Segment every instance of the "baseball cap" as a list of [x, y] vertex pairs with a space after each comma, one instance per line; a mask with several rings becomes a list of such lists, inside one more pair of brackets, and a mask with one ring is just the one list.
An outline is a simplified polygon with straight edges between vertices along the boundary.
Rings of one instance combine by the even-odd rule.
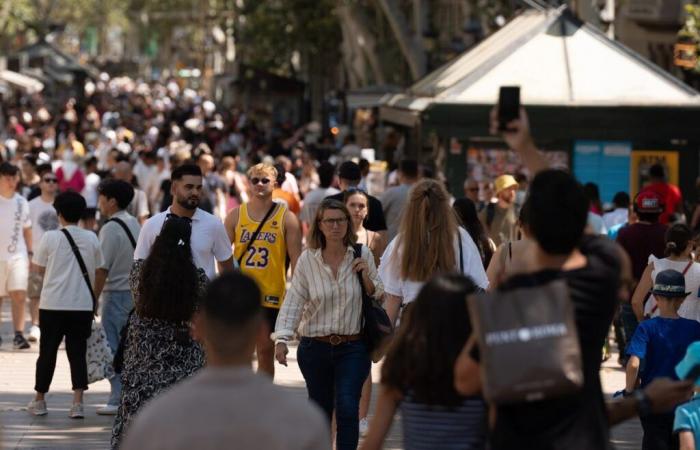
[[352, 181], [359, 180], [362, 178], [361, 170], [359, 165], [351, 161], [346, 161], [341, 164], [338, 170], [338, 177], [343, 179]]
[[683, 380], [686, 379], [693, 379], [696, 386], [700, 386], [700, 342], [694, 342], [688, 346], [686, 353], [683, 359], [679, 362], [675, 368], [675, 372], [679, 379]]
[[657, 192], [650, 190], [644, 190], [638, 194], [635, 200], [635, 209], [637, 213], [659, 214], [664, 211], [664, 200]]
[[502, 191], [515, 186], [516, 187], [519, 185], [513, 176], [508, 174], [504, 174], [496, 178], [494, 182], [495, 190], [495, 194], [498, 195]]
[[672, 269], [668, 269], [662, 271], [657, 274], [651, 293], [656, 296], [675, 298], [686, 298], [691, 292], [686, 292], [685, 279], [682, 273]]

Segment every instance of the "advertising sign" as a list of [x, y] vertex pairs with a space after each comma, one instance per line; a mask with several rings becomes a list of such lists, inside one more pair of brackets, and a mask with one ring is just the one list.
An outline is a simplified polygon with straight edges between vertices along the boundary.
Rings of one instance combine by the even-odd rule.
[[669, 182], [675, 185], [679, 185], [679, 155], [677, 151], [639, 150], [635, 150], [632, 154], [631, 169], [630, 173], [631, 177], [630, 193], [633, 197], [649, 180], [649, 168], [655, 164], [661, 164], [665, 169]]

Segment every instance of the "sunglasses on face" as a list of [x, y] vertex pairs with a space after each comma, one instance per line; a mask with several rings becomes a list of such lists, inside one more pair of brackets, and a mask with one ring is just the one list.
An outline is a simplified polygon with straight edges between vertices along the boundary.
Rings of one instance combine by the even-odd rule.
[[479, 188], [478, 187], [476, 188], [468, 188], [468, 191], [471, 192], [479, 192]]
[[42, 181], [46, 183], [58, 183], [58, 182], [57, 178], [56, 178], [50, 177], [52, 178], [43, 178]]
[[256, 185], [260, 183], [261, 183], [264, 185], [265, 185], [269, 184], [271, 180], [267, 178], [259, 178], [255, 177], [250, 180], [252, 185]]

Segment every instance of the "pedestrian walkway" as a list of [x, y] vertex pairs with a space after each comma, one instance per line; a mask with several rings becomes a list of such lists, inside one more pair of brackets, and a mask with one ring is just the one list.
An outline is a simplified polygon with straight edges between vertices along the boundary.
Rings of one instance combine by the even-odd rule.
[[[0, 328], [3, 343], [0, 347], [0, 449], [8, 450], [21, 449], [86, 449], [97, 450], [109, 448], [109, 440], [111, 435], [112, 417], [97, 416], [96, 409], [106, 403], [109, 392], [109, 382], [101, 381], [91, 385], [85, 396], [85, 420], [69, 419], [68, 412], [72, 397], [68, 362], [63, 348], [59, 352], [56, 370], [52, 385], [52, 391], [47, 396], [49, 415], [42, 417], [32, 417], [26, 411], [26, 405], [32, 397], [38, 345], [33, 344], [29, 351], [14, 351], [12, 347], [9, 302], [4, 301], [0, 314], [2, 321]], [[277, 366], [276, 383], [297, 395], [306, 398], [306, 388], [296, 362], [296, 347], [290, 347], [289, 367]], [[635, 418], [613, 429], [613, 440], [618, 450], [638, 450], [641, 446], [641, 427]], [[624, 387], [624, 373], [615, 362], [615, 356], [604, 364], [601, 374], [604, 391], [609, 394]], [[400, 419], [398, 416], [383, 447], [388, 450], [402, 450]], [[380, 366], [374, 365], [375, 395]]]

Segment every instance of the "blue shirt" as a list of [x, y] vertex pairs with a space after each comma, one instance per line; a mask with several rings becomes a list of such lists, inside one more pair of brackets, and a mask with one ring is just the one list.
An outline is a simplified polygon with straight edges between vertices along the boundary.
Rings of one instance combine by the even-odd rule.
[[696, 446], [700, 441], [700, 397], [697, 393], [692, 400], [686, 403], [681, 405], [676, 409], [673, 430], [674, 433], [678, 433], [682, 431], [689, 431], [693, 433]]
[[679, 318], [675, 319], [656, 317], [639, 323], [627, 350], [627, 356], [636, 356], [644, 361], [643, 368], [640, 374], [641, 386], [644, 387], [654, 379], [662, 377], [669, 377], [673, 379], [677, 379], [674, 368], [683, 358], [689, 345], [700, 339], [700, 323], [694, 320]]

